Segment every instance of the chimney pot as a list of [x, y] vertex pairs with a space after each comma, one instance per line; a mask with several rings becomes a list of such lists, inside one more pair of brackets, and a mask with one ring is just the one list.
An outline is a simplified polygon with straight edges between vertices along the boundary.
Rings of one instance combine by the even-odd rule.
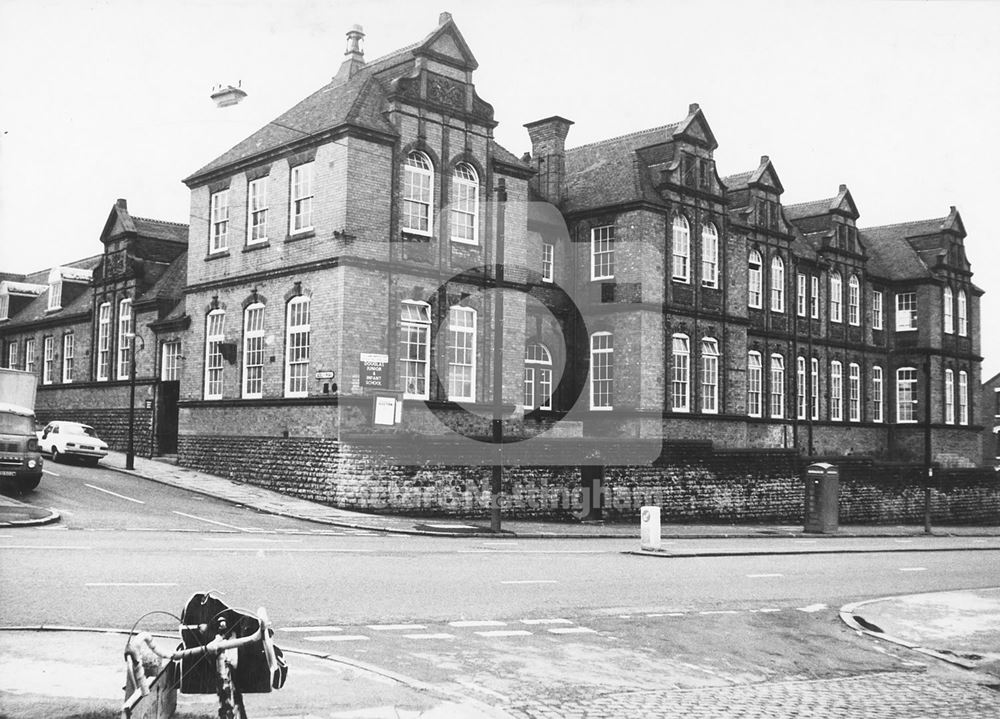
[[439, 18], [439, 26], [443, 25], [447, 23], [452, 20], [452, 16], [449, 12], [445, 11], [440, 13]]
[[700, 107], [698, 103], [691, 103], [689, 106], [689, 114], [693, 114], [700, 109]]
[[846, 184], [840, 184], [839, 186], [839, 190], [840, 192], [844, 192], [847, 191], [847, 187]]
[[769, 162], [769, 156], [765, 155], [762, 155], [760, 161], [761, 165], [765, 164]]

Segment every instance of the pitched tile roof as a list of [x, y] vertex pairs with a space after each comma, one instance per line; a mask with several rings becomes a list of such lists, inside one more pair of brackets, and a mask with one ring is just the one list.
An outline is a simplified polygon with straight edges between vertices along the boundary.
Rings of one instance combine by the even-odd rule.
[[132, 216], [137, 233], [145, 237], [164, 240], [183, 244], [187, 244], [188, 240], [189, 226], [186, 224], [162, 221]]
[[183, 252], [173, 261], [155, 284], [142, 295], [142, 299], [157, 298], [179, 299], [183, 297], [187, 279], [187, 252]]
[[812, 201], [783, 206], [786, 216], [789, 220], [793, 220], [805, 217], [812, 217], [827, 214], [835, 202], [837, 197]]
[[[672, 149], [663, 147], [673, 142], [673, 133], [681, 123], [674, 123], [573, 148], [566, 151], [565, 166], [566, 210], [570, 211], [644, 198], [655, 199], [646, 166], [669, 162], [673, 159]], [[638, 158], [637, 151], [658, 146], [663, 150], [649, 153], [643, 158]]]
[[[92, 294], [88, 289], [59, 310], [51, 313], [47, 311], [48, 305], [48, 294], [47, 290], [35, 298], [13, 317], [11, 317], [11, 322], [22, 323], [30, 323], [51, 317], [64, 316], [87, 311], [91, 306]], [[97, 255], [60, 266], [91, 270], [99, 265], [103, 255]], [[49, 269], [47, 269], [33, 274], [43, 276], [39, 284], [46, 284]]]
[[872, 259], [871, 272], [890, 279], [913, 279], [932, 275], [927, 264], [906, 238], [935, 234], [942, 231], [947, 217], [859, 229], [860, 237], [868, 249]]
[[732, 175], [722, 178], [722, 183], [725, 185], [727, 189], [732, 190], [749, 185], [748, 181], [755, 171], [748, 171], [746, 172]]

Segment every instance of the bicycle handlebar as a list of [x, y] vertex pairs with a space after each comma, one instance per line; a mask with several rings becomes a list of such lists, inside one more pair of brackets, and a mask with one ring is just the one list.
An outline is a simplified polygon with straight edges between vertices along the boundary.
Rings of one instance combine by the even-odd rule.
[[217, 654], [221, 652], [262, 641], [266, 627], [265, 623], [261, 622], [258, 630], [251, 635], [232, 639], [221, 639], [217, 637], [201, 646], [170, 652], [165, 652], [157, 647], [151, 634], [147, 632], [143, 632], [137, 635], [137, 639], [145, 644], [156, 654], [162, 658], [169, 660], [176, 660], [181, 658], [203, 654]]

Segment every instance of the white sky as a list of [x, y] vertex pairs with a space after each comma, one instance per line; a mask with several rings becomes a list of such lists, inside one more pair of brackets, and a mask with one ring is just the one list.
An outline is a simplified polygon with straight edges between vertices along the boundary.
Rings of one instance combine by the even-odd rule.
[[[567, 140], [570, 147], [683, 119], [690, 102], [699, 102], [720, 144], [715, 156], [722, 176], [753, 169], [767, 153], [783, 181], [785, 204], [830, 197], [846, 182], [859, 208], [861, 227], [945, 216], [953, 203], [963, 216], [976, 283], [987, 291], [983, 304], [984, 380], [1000, 370], [1000, 335], [989, 328], [1000, 302], [1000, 254], [994, 252], [1000, 152], [1000, 2], [715, 2], [520, 0], [475, 3], [464, 0], [211, 0], [0, 0], [0, 271], [30, 272], [100, 253], [99, 234], [116, 197], [124, 197], [133, 215], [187, 223], [189, 195], [181, 180], [329, 81], [343, 60], [344, 34], [355, 22], [364, 26], [369, 61], [422, 38], [436, 27], [439, 11], [450, 11], [479, 62], [476, 91], [496, 109], [498, 141], [518, 156], [531, 147], [522, 124], [557, 113], [576, 122]], [[208, 97], [214, 85], [239, 82], [250, 95], [241, 105], [217, 110]]]

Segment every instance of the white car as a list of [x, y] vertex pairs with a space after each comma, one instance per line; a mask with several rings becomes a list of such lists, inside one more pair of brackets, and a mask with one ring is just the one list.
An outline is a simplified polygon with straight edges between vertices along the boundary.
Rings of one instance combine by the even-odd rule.
[[39, 434], [39, 448], [42, 453], [48, 453], [55, 462], [64, 457], [78, 457], [95, 466], [99, 460], [107, 455], [108, 445], [98, 437], [94, 429], [90, 426], [75, 422], [65, 421], [52, 421]]

